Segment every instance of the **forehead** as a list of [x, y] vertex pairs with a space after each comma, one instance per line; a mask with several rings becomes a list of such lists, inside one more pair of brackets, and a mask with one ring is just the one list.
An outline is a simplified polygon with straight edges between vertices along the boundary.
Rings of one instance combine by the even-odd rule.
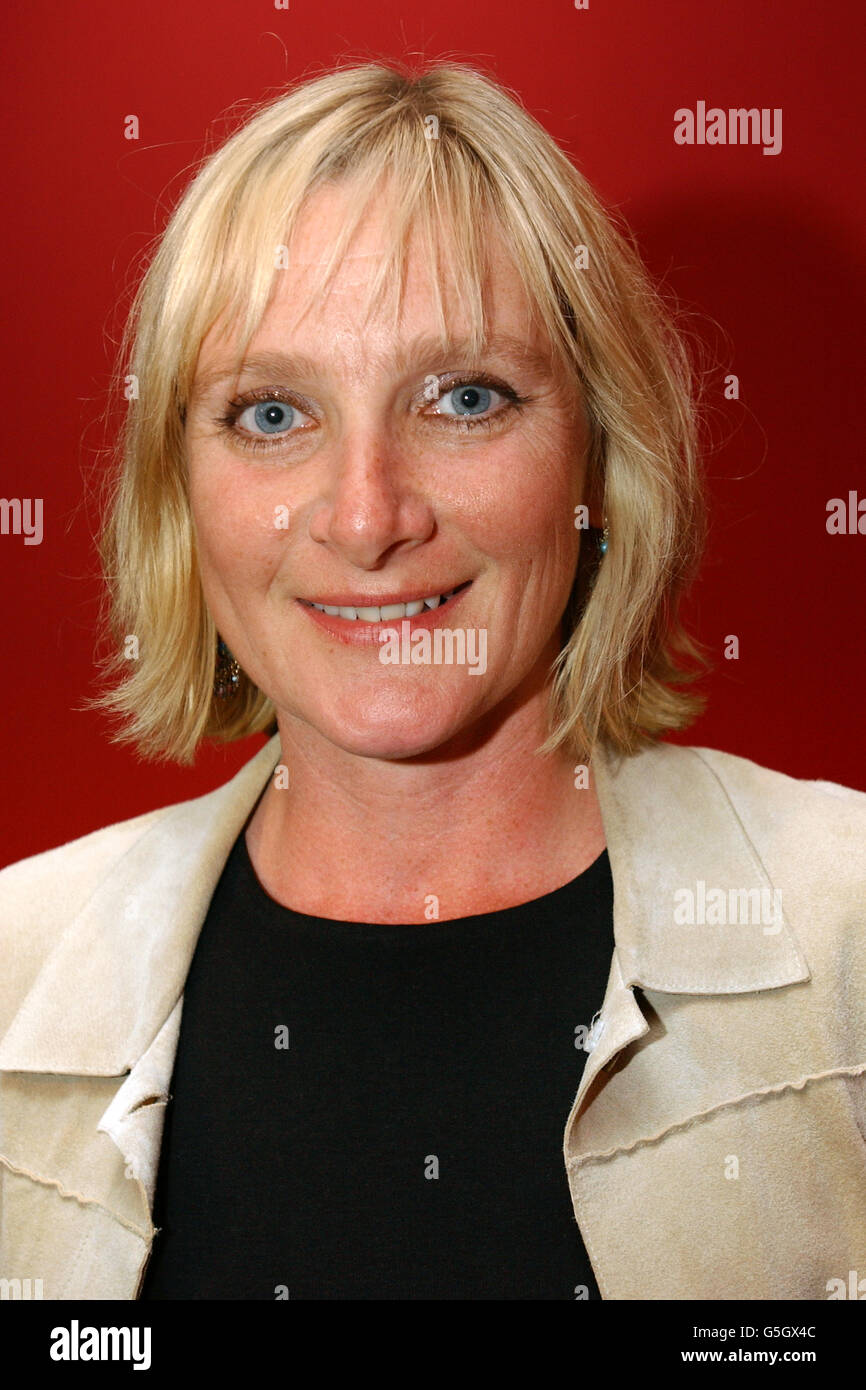
[[230, 353], [238, 363], [272, 351], [292, 351], [344, 364], [359, 371], [377, 362], [410, 366], [414, 343], [451, 350], [455, 344], [507, 345], [511, 355], [522, 353], [536, 365], [551, 360], [549, 339], [541, 329], [502, 231], [488, 214], [482, 227], [483, 264], [478, 267], [476, 303], [469, 303], [461, 270], [459, 239], [445, 221], [433, 238], [417, 224], [411, 224], [399, 259], [394, 258], [394, 210], [387, 195], [369, 202], [343, 251], [335, 251], [342, 230], [350, 220], [359, 192], [350, 180], [321, 187], [309, 197], [297, 217], [263, 317], [246, 345], [219, 325], [204, 339], [199, 357], [199, 374]]

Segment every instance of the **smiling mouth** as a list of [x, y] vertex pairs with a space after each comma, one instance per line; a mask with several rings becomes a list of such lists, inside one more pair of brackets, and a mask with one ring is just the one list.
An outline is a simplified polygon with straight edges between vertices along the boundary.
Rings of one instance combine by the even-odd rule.
[[418, 616], [429, 611], [436, 610], [467, 588], [472, 581], [467, 581], [448, 591], [404, 602], [379, 605], [324, 604], [303, 599], [298, 600], [304, 605], [315, 609], [331, 617], [337, 617], [360, 623], [377, 623], [395, 621]]

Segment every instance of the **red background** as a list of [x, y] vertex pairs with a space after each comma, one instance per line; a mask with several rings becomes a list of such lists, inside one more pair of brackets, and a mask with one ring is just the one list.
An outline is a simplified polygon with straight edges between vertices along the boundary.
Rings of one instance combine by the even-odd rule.
[[[58, 3], [32, 0], [5, 18], [3, 238], [5, 429], [0, 495], [44, 498], [45, 534], [41, 547], [0, 535], [4, 612], [0, 641], [3, 681], [3, 829], [0, 862], [10, 862], [108, 823], [214, 787], [252, 754], [262, 738], [202, 753], [194, 770], [149, 764], [109, 742], [107, 720], [79, 707], [94, 692], [94, 638], [100, 589], [94, 547], [103, 412], [113, 349], [138, 257], [164, 222], [210, 130], [218, 138], [233, 102], [263, 99], [288, 81], [343, 58], [449, 57], [481, 64], [514, 90], [635, 230], [649, 267], [679, 299], [712, 362], [706, 383], [712, 445], [706, 460], [713, 519], [707, 562], [689, 607], [692, 628], [716, 658], [708, 712], [681, 741], [716, 746], [801, 777], [822, 777], [865, 789], [863, 590], [865, 537], [826, 534], [827, 499], [866, 489], [860, 440], [864, 345], [863, 6], [854, 0], [818, 5], [812, 0], [662, 0], [592, 0], [584, 12], [567, 0], [513, 4], [448, 0], [413, 8], [390, 0], [292, 0], [289, 11], [241, 0]], [[784, 108], [782, 153], [764, 157], [759, 146], [680, 147], [673, 140], [674, 110], [701, 101], [720, 106]], [[740, 376], [740, 402], [724, 401], [723, 376], [729, 370]], [[123, 140], [123, 119], [132, 112], [141, 120], [139, 143]], [[740, 638], [740, 660], [722, 660], [724, 637]]]

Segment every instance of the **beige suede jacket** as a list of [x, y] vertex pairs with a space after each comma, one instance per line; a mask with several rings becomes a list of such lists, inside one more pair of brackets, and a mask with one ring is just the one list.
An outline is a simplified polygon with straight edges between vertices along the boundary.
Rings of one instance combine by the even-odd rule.
[[[866, 795], [831, 783], [799, 781], [722, 752], [662, 744], [624, 761], [599, 751], [593, 763], [614, 880], [614, 949], [605, 1001], [586, 1043], [589, 1055], [570, 1115], [563, 1115], [565, 1163], [575, 1214], [604, 1299], [823, 1299], [866, 1295]], [[281, 755], [274, 737], [230, 782], [206, 796], [146, 814], [10, 866], [0, 874], [0, 1277], [0, 1296], [132, 1300], [140, 1289], [153, 1238], [152, 1201], [187, 972], [208, 905], [228, 854]]]

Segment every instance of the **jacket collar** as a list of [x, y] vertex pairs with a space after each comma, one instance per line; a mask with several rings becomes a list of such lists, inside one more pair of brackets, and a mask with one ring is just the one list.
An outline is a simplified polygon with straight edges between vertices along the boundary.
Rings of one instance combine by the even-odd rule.
[[[50, 955], [0, 1046], [0, 1070], [114, 1076], [130, 1072], [168, 1024], [175, 1040], [185, 980], [207, 908], [230, 851], [281, 755], [276, 735], [227, 784], [206, 796], [174, 806], [155, 822], [110, 871]], [[721, 782], [699, 750], [662, 743], [630, 758], [619, 759], [599, 748], [593, 764], [614, 883], [615, 966], [618, 985], [681, 993], [735, 993], [768, 989], [810, 978], [789, 923], [783, 917], [768, 931], [760, 925], [675, 925], [675, 895], [702, 882], [709, 889], [773, 891], [774, 887]], [[167, 1089], [174, 1052], [168, 1047], [161, 1080]]]
[[[624, 985], [671, 993], [726, 994], [770, 989], [809, 979], [809, 970], [781, 904], [782, 894], [772, 882], [726, 788], [703, 749], [660, 743], [633, 757], [623, 758], [599, 750], [593, 761], [614, 886], [614, 934]], [[756, 922], [742, 910], [745, 904], [768, 911]], [[695, 920], [678, 921], [689, 898], [695, 909]], [[711, 925], [713, 916], [741, 918]], [[722, 911], [713, 913], [713, 894]]]

